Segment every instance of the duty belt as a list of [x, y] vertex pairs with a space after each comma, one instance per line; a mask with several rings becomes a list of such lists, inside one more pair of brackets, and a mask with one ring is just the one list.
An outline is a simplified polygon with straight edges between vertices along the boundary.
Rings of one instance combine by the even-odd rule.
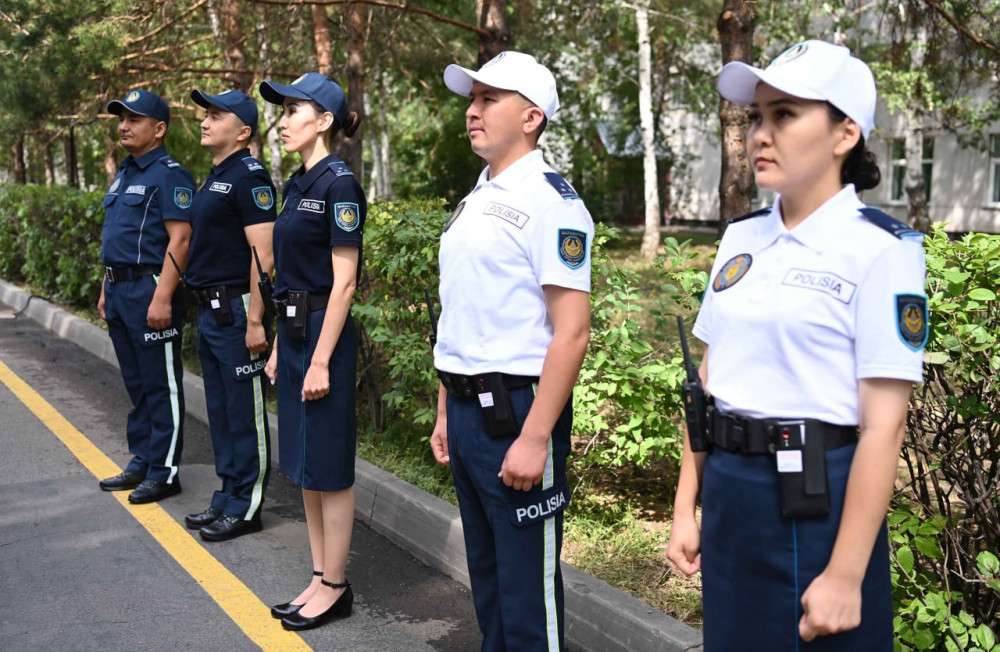
[[[316, 293], [309, 293], [307, 297], [307, 305], [310, 312], [325, 308], [327, 308], [330, 292], [320, 294]], [[287, 309], [290, 303], [285, 299], [273, 299], [273, 303], [275, 308], [275, 313], [278, 317], [283, 319], [287, 318]]]
[[159, 274], [161, 271], [161, 267], [150, 265], [138, 265], [118, 268], [109, 266], [105, 266], [104, 271], [106, 279], [112, 283], [129, 280], [130, 281], [145, 276]]
[[813, 419], [759, 419], [743, 418], [722, 414], [716, 411], [712, 414], [709, 432], [709, 440], [715, 445], [729, 451], [750, 454], [774, 453], [779, 439], [782, 435], [782, 429], [787, 428], [792, 424], [805, 424], [806, 439], [816, 437], [822, 439], [824, 450], [831, 450], [850, 444], [857, 440], [857, 427], [837, 425]]
[[222, 297], [227, 301], [233, 298], [240, 297], [249, 292], [250, 288], [249, 284], [244, 285], [222, 286], [215, 286], [202, 289], [191, 287], [190, 291], [197, 304], [202, 307], [212, 307], [210, 302], [213, 297], [213, 292], [217, 290]]
[[[489, 374], [466, 375], [437, 370], [437, 374], [448, 393], [454, 396], [469, 398], [484, 392], [488, 384], [484, 376]], [[537, 383], [539, 379], [535, 376], [523, 376], [507, 374], [500, 374], [504, 386], [508, 389], [514, 389]]]

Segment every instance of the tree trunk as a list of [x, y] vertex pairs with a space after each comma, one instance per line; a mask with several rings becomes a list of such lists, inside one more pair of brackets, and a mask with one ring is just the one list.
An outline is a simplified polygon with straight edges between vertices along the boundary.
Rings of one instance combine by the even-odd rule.
[[24, 148], [25, 146], [23, 134], [17, 133], [14, 138], [14, 141], [11, 147], [11, 152], [13, 163], [14, 182], [21, 185], [25, 185], [27, 181], [25, 154]]
[[233, 72], [226, 72], [226, 79], [237, 89], [245, 93], [249, 94], [253, 84], [253, 75], [247, 68], [247, 60], [243, 45], [245, 37], [239, 21], [239, 2], [235, 0], [221, 0], [219, 8], [219, 20], [221, 27], [222, 38], [220, 45], [227, 63], [227, 67]]
[[[333, 68], [332, 47], [327, 14], [325, 5], [315, 4], [311, 7], [314, 30], [314, 37], [317, 60], [318, 72], [331, 77], [333, 76]], [[348, 15], [351, 9], [348, 8]]]
[[[920, 112], [906, 112], [908, 127], [905, 139], [906, 170], [905, 187], [908, 200], [907, 221], [913, 228], [925, 233], [929, 231], [930, 221], [922, 163], [924, 142], [923, 125], [923, 118]], [[910, 47], [910, 69], [914, 71], [922, 70], [928, 35], [926, 27], [919, 25]], [[915, 105], [920, 106], [923, 98], [915, 97]], [[917, 93], [921, 95], [919, 87]]]
[[510, 30], [506, 20], [506, 0], [476, 0], [477, 20], [477, 25], [488, 32], [488, 36], [480, 34], [479, 38], [478, 63], [480, 67], [501, 52], [505, 51], [509, 48], [511, 37]]
[[649, 0], [636, 0], [635, 13], [638, 35], [639, 59], [639, 108], [643, 153], [645, 225], [640, 254], [644, 259], [651, 262], [656, 254], [660, 237], [660, 209], [656, 155], [655, 150], [655, 127], [652, 108], [652, 88], [651, 55], [648, 14]]
[[64, 154], [67, 173], [67, 184], [75, 188], [79, 188], [79, 174], [76, 150], [75, 128], [73, 123], [71, 122], [68, 129], [68, 134], [62, 140], [64, 148]]
[[[720, 97], [719, 112], [721, 131], [722, 164], [719, 190], [720, 204], [718, 235], [721, 239], [727, 225], [726, 221], [750, 212], [753, 186], [753, 179], [745, 148], [745, 136], [748, 126], [747, 112], [744, 107], [732, 103]], [[734, 61], [751, 62], [753, 51], [753, 36], [756, 19], [755, 0], [725, 0], [717, 25], [722, 52], [722, 64]]]
[[47, 132], [43, 132], [43, 136], [44, 140], [41, 144], [42, 154], [44, 164], [45, 186], [50, 187], [56, 183], [55, 162], [52, 141]]
[[[270, 175], [277, 191], [281, 192], [284, 181], [282, 161], [282, 151], [278, 126], [279, 117], [276, 105], [269, 102], [263, 102], [264, 129], [266, 135], [269, 157], [268, 164]], [[265, 79], [270, 77], [272, 64], [270, 42], [267, 36], [266, 19], [268, 11], [265, 7], [264, 16], [258, 24], [258, 29], [261, 35], [261, 65]], [[261, 139], [261, 132], [257, 132], [255, 139]]]
[[[364, 83], [365, 79], [364, 56], [364, 33], [365, 23], [362, 4], [351, 2], [346, 6], [347, 44], [348, 108], [364, 118]], [[343, 137], [340, 153], [343, 159], [353, 171], [359, 182], [364, 188], [363, 151], [363, 126], [350, 138]]]
[[116, 136], [116, 127], [111, 127], [105, 131], [105, 144], [107, 153], [104, 158], [104, 167], [106, 175], [106, 186], [110, 186], [114, 179], [117, 173], [119, 164], [118, 153], [118, 140]]

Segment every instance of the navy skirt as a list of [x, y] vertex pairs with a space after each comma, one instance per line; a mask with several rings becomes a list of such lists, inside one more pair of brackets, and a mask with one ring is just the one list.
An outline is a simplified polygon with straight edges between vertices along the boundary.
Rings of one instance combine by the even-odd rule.
[[288, 338], [284, 319], [277, 319], [278, 364], [277, 371], [279, 442], [279, 468], [300, 488], [318, 491], [338, 491], [352, 487], [355, 480], [355, 456], [357, 432], [355, 394], [357, 370], [358, 338], [353, 318], [348, 315], [329, 364], [330, 392], [324, 398], [302, 402], [301, 397], [303, 382], [319, 337], [326, 309], [322, 309], [309, 314], [309, 339], [306, 343]]
[[779, 510], [776, 463], [772, 455], [740, 455], [716, 448], [707, 456], [703, 475], [701, 552], [704, 602], [704, 648], [706, 652], [806, 652], [839, 651], [891, 652], [893, 648], [892, 599], [887, 529], [883, 521], [862, 586], [862, 619], [858, 629], [831, 636], [819, 636], [808, 644], [799, 637], [798, 627], [802, 612], [800, 599], [814, 578], [824, 570], [830, 558], [839, 527], [850, 466], [856, 448], [856, 444], [826, 452], [832, 512], [825, 518], [783, 518]]

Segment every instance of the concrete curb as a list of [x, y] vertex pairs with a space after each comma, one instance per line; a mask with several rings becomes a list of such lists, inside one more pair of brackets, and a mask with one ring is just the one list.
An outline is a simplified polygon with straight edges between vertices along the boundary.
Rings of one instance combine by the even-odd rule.
[[[469, 582], [461, 521], [456, 507], [413, 486], [359, 458], [356, 464], [356, 518], [406, 550], [422, 562], [467, 586]], [[563, 563], [567, 643], [584, 650], [606, 652], [693, 652], [702, 649], [702, 633], [653, 608], [568, 564]], [[106, 331], [0, 279], [0, 300], [60, 336], [71, 341], [117, 368], [117, 361]], [[199, 376], [185, 371], [184, 378], [186, 412], [202, 421], [207, 421], [203, 382]], [[277, 416], [268, 414], [272, 437], [277, 435]], [[272, 446], [275, 463], [277, 459], [277, 446]]]

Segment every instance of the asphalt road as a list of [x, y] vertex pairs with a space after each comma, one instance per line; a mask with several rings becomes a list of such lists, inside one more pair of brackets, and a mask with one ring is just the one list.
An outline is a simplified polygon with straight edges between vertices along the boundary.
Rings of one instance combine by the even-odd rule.
[[[293, 598], [309, 579], [311, 566], [300, 492], [274, 470], [263, 511], [264, 531], [228, 542], [206, 543], [182, 529], [183, 515], [204, 509], [217, 485], [207, 427], [189, 415], [186, 420], [180, 494], [161, 502], [169, 527], [151, 529], [142, 522], [155, 511], [121, 504], [115, 494], [99, 491], [98, 479], [8, 385], [0, 381], [0, 650], [233, 650], [310, 648], [340, 651], [473, 651], [481, 646], [469, 591], [357, 522], [347, 574], [356, 593], [353, 617], [301, 634], [301, 639], [277, 630], [276, 638], [251, 638], [250, 629], [275, 630], [266, 606]], [[124, 433], [128, 402], [118, 370], [26, 319], [13, 319], [0, 303], [0, 362], [35, 391], [77, 430], [120, 467], [129, 459]], [[193, 541], [236, 578], [200, 571], [195, 556], [170, 554], [170, 548], [191, 550]], [[235, 619], [213, 595], [230, 595], [239, 583], [249, 589], [239, 606], [249, 616]]]

